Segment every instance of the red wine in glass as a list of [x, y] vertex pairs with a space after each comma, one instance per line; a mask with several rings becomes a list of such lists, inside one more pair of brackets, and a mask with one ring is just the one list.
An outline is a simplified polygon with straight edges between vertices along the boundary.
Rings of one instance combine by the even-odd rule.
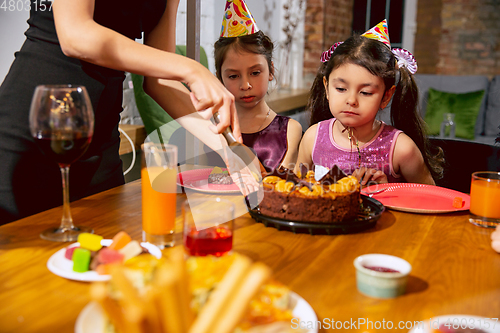
[[69, 173], [70, 165], [79, 159], [86, 151], [90, 144], [94, 128], [94, 116], [91, 103], [85, 87], [68, 85], [42, 85], [36, 87], [33, 97], [30, 110], [30, 130], [36, 144], [45, 155], [59, 165], [62, 177], [63, 195], [63, 215], [59, 227], [47, 229], [41, 233], [40, 237], [47, 240], [64, 242], [77, 240], [79, 234], [83, 232], [93, 232], [92, 227], [74, 226], [71, 214], [69, 200]]
[[47, 136], [36, 137], [34, 138], [36, 143], [42, 152], [50, 159], [63, 166], [70, 165], [78, 160], [86, 151], [91, 141], [92, 137], [84, 136], [86, 134], [78, 133], [74, 133], [72, 138], [70, 137], [64, 138], [59, 138]]

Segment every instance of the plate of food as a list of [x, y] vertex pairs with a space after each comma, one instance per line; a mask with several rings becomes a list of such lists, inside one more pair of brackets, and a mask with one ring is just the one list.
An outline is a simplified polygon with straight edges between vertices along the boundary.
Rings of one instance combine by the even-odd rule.
[[[270, 278], [270, 269], [262, 263], [256, 263], [244, 256], [236, 253], [220, 257], [190, 257], [185, 261], [182, 249], [174, 249], [168, 259], [158, 260], [153, 268], [138, 274], [125, 270], [123, 275], [130, 279], [130, 285], [126, 286], [129, 282], [115, 280], [115, 276], [109, 281], [91, 284], [91, 295], [94, 300], [85, 306], [79, 315], [75, 324], [75, 333], [97, 333], [114, 332], [113, 327], [123, 325], [130, 326], [130, 318], [117, 309], [125, 310], [131, 304], [129, 300], [135, 300], [136, 312], [145, 314], [139, 321], [143, 327], [158, 325], [168, 332], [174, 327], [183, 332], [227, 332], [250, 333], [283, 332], [318, 333], [317, 329], [302, 329], [309, 323], [316, 324], [318, 319], [312, 307], [301, 297], [282, 284]], [[154, 305], [158, 314], [152, 316], [148, 310]], [[134, 289], [133, 296], [130, 291], [131, 285]]]
[[[96, 262], [92, 263], [93, 260], [97, 258], [99, 251], [91, 251], [91, 260], [88, 265], [89, 269], [83, 272], [74, 271], [74, 264], [72, 256], [76, 248], [80, 248], [80, 243], [76, 242], [58, 251], [51, 256], [47, 262], [47, 268], [54, 274], [67, 279], [85, 282], [106, 281], [110, 279], [110, 274], [100, 274], [95, 268], [97, 264]], [[143, 248], [137, 252], [141, 251], [141, 254], [148, 252], [153, 256], [158, 259], [162, 257], [161, 249], [150, 243], [143, 242], [139, 245]], [[102, 249], [105, 249], [111, 245], [114, 239], [102, 239], [100, 242]]]
[[498, 322], [498, 318], [487, 318], [479, 316], [463, 315], [446, 315], [442, 316], [438, 316], [421, 322], [423, 324], [413, 327], [408, 333], [500, 333], [500, 323]]
[[450, 189], [432, 185], [409, 183], [389, 183], [387, 184], [381, 184], [373, 185], [363, 189], [360, 193], [368, 195], [378, 200], [386, 207], [395, 210], [416, 213], [446, 213], [464, 211], [470, 210], [470, 195]]
[[[317, 323], [318, 319], [312, 307], [304, 299], [294, 292], [290, 292], [292, 311], [293, 317], [291, 322], [276, 322], [266, 325], [270, 333], [280, 332], [299, 333], [317, 333], [318, 329], [311, 329], [301, 330], [298, 328], [305, 326], [309, 323]], [[113, 332], [112, 325], [106, 315], [99, 303], [92, 301], [85, 306], [80, 313], [75, 323], [75, 333], [104, 333]], [[256, 329], [256, 327], [245, 332], [260, 333], [268, 332], [263, 328]], [[297, 328], [292, 329], [292, 325]]]
[[189, 189], [207, 193], [240, 193], [238, 186], [233, 182], [227, 170], [219, 167], [212, 168], [208, 168], [182, 171], [178, 174], [177, 181], [178, 185]]

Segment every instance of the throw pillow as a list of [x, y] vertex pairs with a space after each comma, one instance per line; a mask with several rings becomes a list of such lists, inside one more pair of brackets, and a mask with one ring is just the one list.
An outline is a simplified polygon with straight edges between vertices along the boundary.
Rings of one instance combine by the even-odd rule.
[[484, 93], [484, 90], [466, 93], [453, 93], [445, 92], [429, 88], [428, 93], [428, 98], [427, 107], [425, 115], [425, 120], [428, 126], [428, 135], [439, 135], [440, 131], [440, 127], [445, 113], [451, 113], [455, 114], [454, 121], [456, 125], [455, 130], [455, 136], [466, 139], [474, 139], [475, 135], [475, 126]]

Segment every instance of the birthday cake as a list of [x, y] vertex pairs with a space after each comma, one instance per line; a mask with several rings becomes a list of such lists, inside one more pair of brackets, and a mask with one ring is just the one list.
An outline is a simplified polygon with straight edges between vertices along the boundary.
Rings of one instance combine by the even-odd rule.
[[283, 168], [276, 170], [270, 175], [263, 179], [264, 197], [259, 205], [260, 213], [266, 216], [293, 221], [297, 221], [321, 223], [338, 223], [357, 218], [360, 207], [360, 184], [354, 176], [346, 176], [336, 165], [331, 169], [319, 180], [315, 180], [314, 171], [305, 169], [301, 166], [300, 175], [296, 175], [290, 170]]

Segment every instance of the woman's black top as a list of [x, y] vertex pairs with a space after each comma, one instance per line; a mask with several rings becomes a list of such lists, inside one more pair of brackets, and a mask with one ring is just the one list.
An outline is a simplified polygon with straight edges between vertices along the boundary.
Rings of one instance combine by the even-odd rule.
[[[83, 157], [70, 167], [70, 195], [73, 200], [117, 186], [124, 183], [122, 167], [118, 152], [120, 143], [118, 125], [122, 108], [123, 72], [106, 68], [65, 56], [61, 51], [54, 24], [50, 1], [37, 0], [31, 3], [30, 17], [28, 21], [29, 29], [25, 32], [26, 40], [20, 51], [15, 54], [16, 58], [0, 88], [0, 225], [62, 204], [62, 187], [61, 176], [58, 165], [44, 156], [35, 144], [30, 132], [28, 118], [32, 95], [36, 86], [42, 84], [65, 84], [82, 85], [86, 87], [91, 99], [95, 116], [94, 134], [91, 145]], [[143, 31], [146, 35], [155, 27], [165, 10], [166, 0], [133, 1], [129, 0], [95, 0], [94, 21], [132, 39], [141, 38]], [[58, 221], [52, 221], [57, 225]]]

